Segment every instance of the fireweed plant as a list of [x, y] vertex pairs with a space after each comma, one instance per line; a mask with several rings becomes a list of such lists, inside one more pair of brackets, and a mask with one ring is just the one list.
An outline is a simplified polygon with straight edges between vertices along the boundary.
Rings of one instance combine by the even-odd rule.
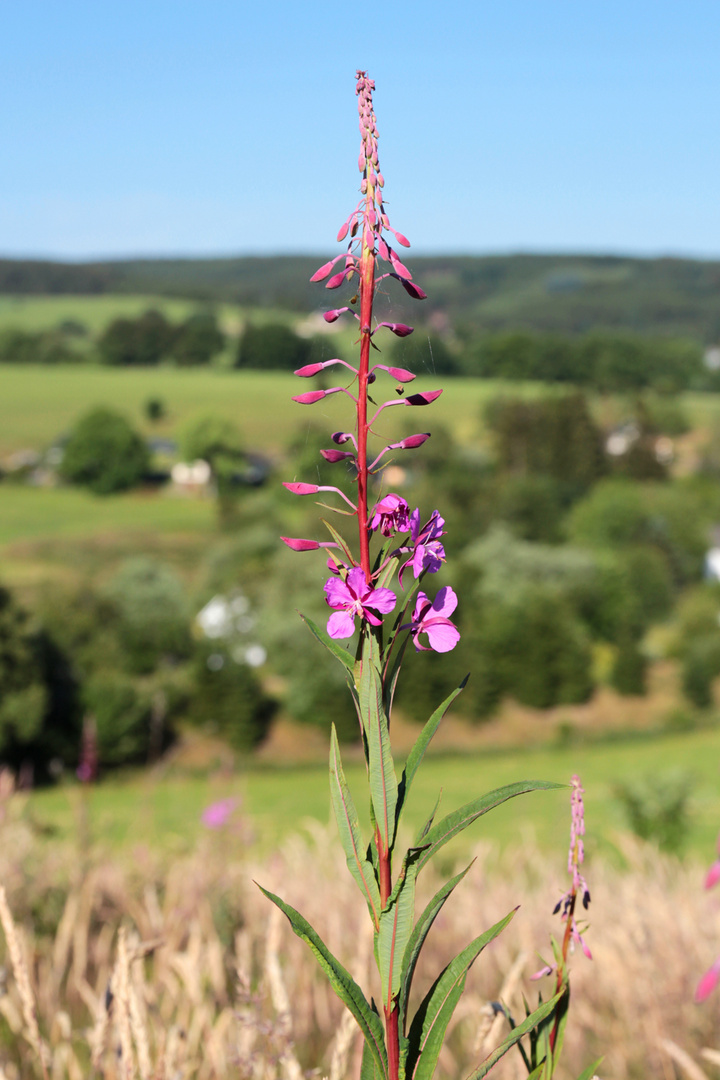
[[[393, 278], [414, 300], [426, 298], [395, 249], [409, 246], [408, 240], [391, 226], [383, 199], [384, 180], [378, 162], [378, 136], [372, 98], [375, 83], [359, 70], [356, 87], [359, 108], [361, 199], [339, 230], [338, 242], [349, 240], [345, 251], [319, 268], [312, 278], [331, 291], [347, 285], [352, 293], [346, 304], [325, 312], [327, 323], [348, 315], [359, 323], [359, 366], [337, 358], [304, 366], [294, 374], [307, 379], [331, 367], [340, 371], [346, 384], [304, 392], [293, 399], [307, 406], [341, 393], [351, 398], [355, 408], [354, 430], [333, 432], [331, 447], [321, 452], [326, 462], [349, 464], [357, 488], [352, 498], [338, 487], [299, 482], [284, 484], [294, 495], [330, 494], [345, 504], [330, 508], [352, 520], [358, 543], [349, 541], [327, 520], [328, 540], [282, 538], [296, 552], [324, 550], [330, 575], [323, 589], [331, 612], [325, 629], [304, 618], [311, 632], [343, 666], [360, 725], [368, 776], [371, 836], [368, 844], [363, 840], [354, 801], [345, 778], [336, 732], [331, 732], [330, 779], [332, 802], [348, 866], [366, 903], [374, 934], [374, 950], [381, 990], [379, 1004], [368, 997], [301, 914], [277, 896], [262, 890], [287, 916], [295, 933], [308, 944], [337, 994], [352, 1013], [364, 1037], [361, 1080], [429, 1080], [434, 1076], [444, 1036], [472, 964], [513, 918], [514, 910], [474, 940], [442, 970], [412, 1015], [408, 1004], [419, 954], [433, 922], [469, 867], [450, 879], [415, 918], [415, 886], [419, 872], [447, 842], [481, 816], [518, 794], [562, 786], [540, 781], [517, 782], [485, 794], [437, 821], [437, 804], [411, 847], [401, 854], [396, 851], [402, 813], [422, 758], [446, 711], [463, 688], [464, 682], [435, 709], [418, 737], [398, 780], [389, 737], [391, 709], [404, 653], [410, 640], [417, 651], [449, 652], [461, 636], [451, 618], [459, 600], [447, 584], [431, 592], [424, 580], [440, 570], [445, 560], [444, 521], [437, 509], [428, 514], [411, 508], [402, 496], [380, 490], [369, 510], [370, 487], [381, 474], [390, 453], [420, 448], [430, 435], [424, 431], [369, 451], [379, 418], [392, 407], [419, 408], [431, 404], [443, 391], [404, 393], [415, 376], [411, 371], [371, 361], [378, 334], [389, 333], [402, 338], [412, 333], [412, 327], [396, 322], [377, 322], [373, 309], [379, 285]], [[560, 966], [553, 998], [540, 1004], [470, 1075], [478, 1080], [523, 1036], [550, 1026], [566, 991], [566, 972]], [[386, 378], [395, 381], [395, 396], [378, 404], [369, 391]], [[353, 652], [341, 644], [357, 635]]]

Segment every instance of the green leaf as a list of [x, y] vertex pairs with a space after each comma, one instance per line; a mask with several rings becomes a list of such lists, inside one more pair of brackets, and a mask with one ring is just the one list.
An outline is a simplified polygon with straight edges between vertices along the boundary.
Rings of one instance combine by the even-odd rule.
[[474, 800], [448, 815], [430, 829], [423, 840], [423, 845], [428, 845], [421, 859], [419, 870], [446, 843], [478, 818], [502, 803], [518, 795], [536, 790], [551, 790], [565, 788], [567, 785], [543, 781], [526, 781], [504, 786]]
[[[353, 565], [354, 561], [352, 553], [345, 540], [342, 536], [326, 519], [322, 519], [323, 523], [333, 539], [338, 545], [343, 552], [347, 561], [351, 565]], [[327, 507], [330, 509], [334, 509], [334, 507]]]
[[351, 654], [328, 635], [326, 631], [322, 629], [308, 617], [300, 613], [301, 617], [312, 633], [328, 651], [342, 663], [346, 669], [352, 672], [355, 661]]
[[522, 1038], [552, 1014], [565, 989], [551, 998], [532, 1013], [521, 1023], [514, 1027], [510, 1034], [481, 1064], [478, 1069], [471, 1073], [467, 1080], [482, 1080], [506, 1052]]
[[589, 1066], [579, 1075], [578, 1080], [592, 1080], [592, 1078], [596, 1073], [604, 1058], [600, 1057]]
[[466, 676], [461, 683], [441, 704], [433, 713], [423, 728], [408, 756], [400, 783], [397, 814], [396, 829], [399, 821], [401, 811], [410, 789], [412, 782], [427, 749], [445, 714], [452, 703], [463, 690], [470, 676]]
[[333, 806], [340, 836], [348, 866], [366, 900], [375, 928], [379, 926], [380, 910], [380, 896], [373, 866], [364, 855], [357, 812], [344, 775], [335, 727], [333, 723], [331, 733], [330, 764], [330, 784]]
[[394, 832], [398, 790], [398, 784], [393, 762], [387, 720], [382, 703], [382, 686], [378, 670], [369, 653], [370, 649], [364, 649], [359, 688], [360, 707], [367, 735], [369, 780], [372, 804], [375, 818], [385, 850], [390, 852]]
[[406, 1010], [415, 969], [418, 958], [427, 935], [435, 919], [456, 886], [466, 875], [472, 863], [468, 867], [442, 886], [442, 887], [429, 902], [420, 916], [407, 942], [402, 960], [401, 979], [398, 1002], [400, 1028], [404, 1031]]
[[362, 990], [347, 971], [332, 954], [316, 932], [300, 913], [263, 887], [258, 886], [266, 897], [274, 903], [287, 917], [295, 934], [308, 944], [338, 997], [343, 1001], [358, 1023], [381, 1080], [388, 1080], [388, 1063], [383, 1031], [382, 1022], [365, 997]]
[[423, 842], [433, 824], [438, 809], [443, 795], [442, 788], [439, 793], [434, 807], [423, 827], [417, 835], [416, 843], [415, 846], [420, 846]]
[[363, 1049], [360, 1076], [360, 1080], [381, 1080], [382, 1075], [379, 1071], [369, 1047], [369, 1045], [366, 1040], [363, 1045]]
[[381, 913], [379, 929], [376, 935], [375, 950], [378, 967], [380, 973], [383, 1002], [387, 1007], [399, 992], [402, 970], [403, 958], [406, 946], [413, 931], [415, 884], [417, 873], [417, 861], [421, 852], [417, 849], [410, 849], [406, 854], [403, 865], [386, 906]]
[[445, 1036], [446, 1029], [463, 991], [468, 971], [479, 954], [501, 932], [514, 916], [514, 910], [503, 919], [473, 941], [447, 966], [427, 993], [410, 1026], [407, 1072], [411, 1080], [432, 1080]]

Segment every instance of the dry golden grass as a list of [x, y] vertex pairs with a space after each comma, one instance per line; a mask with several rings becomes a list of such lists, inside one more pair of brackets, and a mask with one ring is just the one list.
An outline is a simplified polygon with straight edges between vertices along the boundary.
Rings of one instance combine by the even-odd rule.
[[[166, 861], [139, 846], [129, 865], [96, 861], [91, 851], [38, 849], [23, 820], [14, 819], [11, 800], [2, 826], [0, 916], [4, 932], [4, 981], [0, 998], [0, 1080], [106, 1078], [110, 1080], [219, 1080], [237, 1076], [254, 1080], [299, 1080], [312, 1074], [337, 1080], [359, 1076], [360, 1050], [358, 1035], [305, 947], [254, 886], [254, 878], [298, 907], [360, 982], [378, 997], [370, 976], [372, 951], [365, 909], [348, 874], [335, 836], [322, 831], [294, 839], [261, 866], [228, 860], [214, 836], [186, 858]], [[695, 983], [717, 952], [719, 927], [710, 923], [711, 898], [701, 892], [702, 868], [682, 865], [626, 840], [624, 868], [591, 860], [586, 871], [593, 895], [588, 940], [595, 954], [592, 964], [579, 954], [572, 962], [572, 1000], [561, 1079], [573, 1077], [596, 1056], [606, 1055], [599, 1074], [606, 1080], [717, 1076], [717, 999], [699, 1007], [692, 1002]], [[523, 1016], [522, 994], [535, 1001], [538, 985], [528, 977], [549, 954], [549, 934], [560, 929], [550, 912], [565, 886], [564, 835], [551, 863], [527, 849], [499, 855], [489, 846], [478, 848], [473, 868], [438, 918], [416, 979], [420, 991], [468, 940], [520, 904], [512, 924], [475, 964], [439, 1065], [442, 1077], [462, 1077], [504, 1037], [504, 1020], [494, 1016], [489, 1003], [502, 998], [515, 1016]], [[492, 1074], [501, 1080], [515, 1080], [524, 1074], [520, 1058], [511, 1052]], [[429, 870], [419, 881], [419, 905], [438, 887]]]

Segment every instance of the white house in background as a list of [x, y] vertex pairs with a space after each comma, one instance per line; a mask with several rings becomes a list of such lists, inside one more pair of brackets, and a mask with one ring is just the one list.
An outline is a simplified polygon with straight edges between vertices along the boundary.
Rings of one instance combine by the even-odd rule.
[[711, 371], [715, 371], [720, 370], [720, 347], [716, 346], [709, 346], [704, 353], [704, 363], [707, 369]]
[[720, 547], [712, 547], [706, 553], [704, 559], [704, 578], [708, 581], [720, 581]]
[[[246, 637], [254, 627], [256, 621], [250, 611], [250, 602], [241, 592], [235, 592], [228, 596], [217, 594], [196, 615], [196, 622], [204, 636], [211, 640], [224, 640], [230, 648], [230, 654], [236, 663], [245, 663], [252, 667], [262, 666], [267, 658], [267, 652], [264, 646], [257, 642], [248, 642]], [[225, 661], [220, 653], [208, 657], [208, 666], [213, 670], [218, 670]], [[236, 639], [236, 644], [232, 648], [232, 639]]]
[[179, 462], [171, 468], [171, 479], [174, 486], [180, 491], [203, 491], [211, 481], [211, 467], [205, 460], [197, 460], [191, 463]]

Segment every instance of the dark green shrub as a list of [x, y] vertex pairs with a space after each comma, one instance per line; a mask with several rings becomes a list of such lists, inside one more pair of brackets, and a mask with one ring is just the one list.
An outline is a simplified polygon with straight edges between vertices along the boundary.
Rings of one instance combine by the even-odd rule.
[[83, 688], [83, 698], [86, 711], [94, 717], [96, 724], [99, 761], [102, 765], [113, 766], [147, 761], [150, 742], [152, 705], [149, 696], [140, 692], [131, 679], [114, 671], [97, 671], [87, 680]]
[[60, 475], [69, 482], [87, 487], [95, 493], [104, 495], [126, 490], [138, 485], [146, 474], [150, 463], [150, 453], [145, 443], [123, 416], [110, 409], [99, 407], [89, 412], [78, 422], [67, 441], [59, 468]]
[[310, 351], [309, 342], [298, 335], [290, 328], [281, 324], [269, 324], [259, 328], [248, 323], [240, 339], [235, 366], [242, 369], [276, 370], [292, 371], [302, 366], [308, 362]]
[[225, 738], [237, 750], [248, 750], [258, 745], [268, 732], [275, 706], [264, 693], [257, 675], [247, 664], [237, 662], [221, 642], [204, 641], [197, 649], [194, 672], [194, 683], [188, 717], [196, 724], [205, 725]]
[[645, 695], [646, 689], [647, 660], [641, 651], [637, 642], [631, 635], [627, 635], [619, 641], [616, 655], [611, 674], [611, 684], [621, 695]]
[[672, 772], [662, 776], [649, 776], [630, 783], [617, 785], [615, 792], [625, 811], [629, 825], [635, 835], [644, 840], [656, 842], [660, 850], [679, 855], [685, 847], [690, 827], [690, 795], [692, 787], [692, 777], [685, 773]]
[[147, 366], [156, 365], [170, 352], [174, 340], [175, 332], [162, 313], [154, 310], [149, 310], [136, 319], [118, 318], [110, 323], [97, 342], [98, 352], [102, 363], [115, 366]]
[[682, 659], [682, 682], [683, 692], [690, 702], [699, 708], [709, 708], [713, 703], [713, 682], [720, 673], [720, 634], [715, 633], [690, 639], [684, 649]]
[[179, 366], [197, 366], [207, 364], [225, 348], [225, 337], [218, 325], [215, 315], [211, 312], [197, 312], [189, 317], [176, 331], [172, 347], [172, 357]]
[[107, 594], [117, 610], [117, 631], [128, 669], [137, 673], [150, 673], [163, 661], [174, 663], [190, 656], [192, 650], [189, 603], [182, 583], [171, 568], [158, 560], [145, 556], [139, 556], [125, 562], [107, 587]]

